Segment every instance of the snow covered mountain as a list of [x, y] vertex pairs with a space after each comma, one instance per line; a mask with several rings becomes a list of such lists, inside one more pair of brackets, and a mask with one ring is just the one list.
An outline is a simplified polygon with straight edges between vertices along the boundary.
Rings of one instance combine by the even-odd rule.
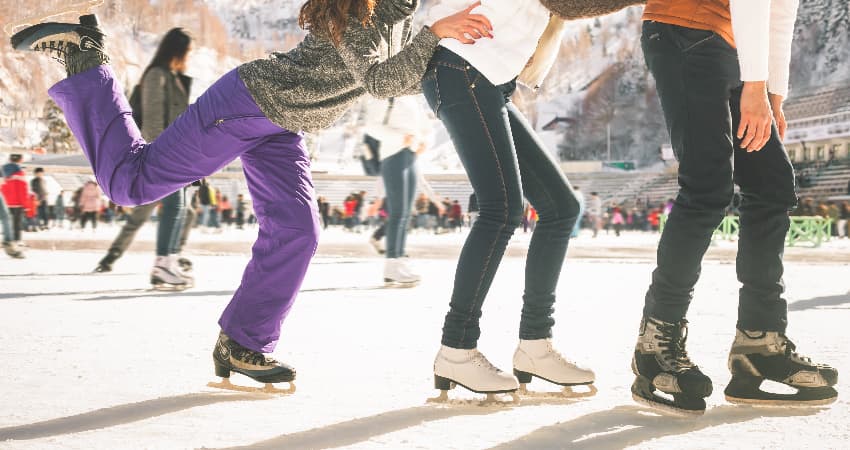
[[[653, 80], [645, 67], [639, 44], [641, 7], [633, 7], [606, 17], [571, 22], [565, 37], [559, 60], [542, 89], [536, 93], [523, 88], [514, 99], [542, 131], [543, 139], [564, 159], [608, 159], [608, 129], [610, 129], [610, 158], [616, 160], [634, 160], [646, 165], [657, 161], [659, 148], [667, 139]], [[200, 45], [193, 57], [191, 73], [199, 80], [195, 94], [199, 93], [213, 80], [240, 62], [294, 47], [303, 35], [297, 24], [297, 14], [303, 0], [179, 0], [164, 2], [153, 0], [117, 0], [98, 10], [113, 38], [110, 43], [115, 49], [114, 65], [128, 85], [134, 82], [153, 50], [158, 36], [171, 26], [183, 26], [196, 33]], [[824, 85], [850, 82], [850, 3], [845, 0], [802, 0], [796, 35], [792, 73], [793, 93]], [[26, 121], [26, 127], [2, 129], [9, 117], [37, 117], [46, 99], [46, 87], [61, 76], [60, 66], [52, 62], [13, 52], [5, 45], [0, 47], [0, 143], [26, 146], [37, 142], [45, 130], [35, 121]], [[343, 145], [340, 130], [331, 130], [313, 138], [321, 144], [320, 165], [327, 163], [329, 170], [358, 169], [350, 152], [351, 145]], [[459, 169], [459, 164], [445, 135], [437, 125], [438, 147], [431, 157], [434, 170]], [[8, 12], [15, 7], [12, 0], [0, 0], [0, 8]], [[423, 0], [422, 13], [438, 0]], [[7, 20], [0, 16], [0, 27]]]

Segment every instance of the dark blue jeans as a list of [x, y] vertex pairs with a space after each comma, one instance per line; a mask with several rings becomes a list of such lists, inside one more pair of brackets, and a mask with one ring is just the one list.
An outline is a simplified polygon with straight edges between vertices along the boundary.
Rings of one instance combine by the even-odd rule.
[[761, 151], [749, 153], [741, 149], [736, 134], [740, 121], [741, 80], [736, 50], [715, 33], [654, 22], [644, 22], [642, 45], [647, 63], [655, 78], [673, 147], [679, 162], [679, 192], [660, 241], [657, 254], [658, 266], [647, 294], [644, 315], [675, 323], [685, 317], [701, 270], [701, 262], [715, 229], [720, 223], [733, 196], [733, 182], [741, 187], [740, 226], [737, 272], [740, 283], [738, 328], [752, 330], [784, 331], [787, 324], [787, 304], [781, 296], [785, 288], [782, 281], [784, 241], [789, 227], [788, 213], [796, 204], [794, 173], [775, 125], [769, 142]]
[[156, 248], [157, 256], [167, 256], [178, 252], [180, 240], [182, 233], [182, 228], [186, 215], [184, 203], [184, 189], [179, 190], [163, 198], [158, 227]]
[[509, 100], [515, 89], [515, 82], [495, 86], [459, 56], [445, 49], [437, 49], [423, 80], [423, 91], [432, 109], [445, 125], [459, 154], [478, 200], [480, 213], [471, 230], [459, 258], [449, 312], [445, 320], [442, 343], [450, 347], [468, 349], [476, 347], [480, 333], [479, 322], [482, 306], [510, 238], [520, 223], [523, 213], [523, 194], [537, 210], [540, 220], [532, 236], [527, 256], [520, 333], [520, 339], [539, 339], [551, 337], [556, 288], [569, 241], [570, 233], [578, 215], [579, 205], [577, 198], [559, 166], [534, 133], [533, 128]]
[[411, 213], [411, 207], [415, 196], [417, 183], [416, 154], [409, 149], [405, 149], [381, 161], [381, 174], [385, 187], [388, 215], [386, 226], [386, 258], [398, 258], [405, 255], [405, 249], [408, 225]]

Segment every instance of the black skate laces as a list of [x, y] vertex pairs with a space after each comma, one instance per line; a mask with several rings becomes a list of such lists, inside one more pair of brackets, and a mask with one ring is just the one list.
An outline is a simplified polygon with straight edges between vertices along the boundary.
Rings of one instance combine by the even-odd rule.
[[[267, 365], [276, 365], [277, 361], [271, 358], [267, 357], [263, 354], [237, 345], [232, 345], [230, 350], [233, 357], [240, 361], [244, 362], [248, 364], [264, 366]], [[232, 340], [231, 344], [235, 344]]]
[[654, 336], [659, 340], [658, 347], [662, 349], [661, 353], [670, 357], [679, 369], [685, 370], [698, 367], [689, 359], [686, 348], [686, 343], [688, 335], [687, 320], [683, 320], [678, 324], [657, 323], [657, 328], [663, 334]]
[[61, 40], [59, 41], [44, 41], [35, 44], [32, 48], [33, 51], [39, 52], [44, 52], [49, 56], [64, 65], [66, 59], [69, 43]]
[[796, 345], [785, 336], [781, 334], [779, 335], [784, 339], [785, 353], [786, 358], [794, 360], [798, 360], [811, 365], [812, 363], [811, 358], [801, 355], [796, 352]]

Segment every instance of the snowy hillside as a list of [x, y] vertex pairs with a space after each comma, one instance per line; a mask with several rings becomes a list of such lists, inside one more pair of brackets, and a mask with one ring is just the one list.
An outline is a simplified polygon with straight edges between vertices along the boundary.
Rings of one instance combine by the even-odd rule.
[[[522, 89], [514, 99], [538, 128], [549, 125], [551, 130], [540, 133], [553, 151], [566, 160], [607, 159], [607, 131], [611, 130], [611, 158], [615, 160], [635, 160], [647, 166], [658, 160], [658, 150], [667, 138], [653, 79], [646, 70], [639, 44], [641, 7], [633, 7], [608, 17], [570, 22], [558, 62], [540, 92]], [[128, 86], [134, 82], [153, 51], [158, 36], [171, 26], [184, 26], [197, 35], [200, 46], [193, 56], [190, 73], [197, 78], [195, 94], [200, 93], [213, 80], [240, 62], [264, 56], [271, 51], [283, 51], [295, 46], [303, 34], [297, 25], [297, 14], [303, 0], [183, 0], [171, 2], [119, 0], [98, 9], [112, 38], [114, 64]], [[850, 78], [850, 4], [846, 0], [802, 0], [796, 35], [792, 85], [796, 93], [824, 84], [847, 83]], [[61, 77], [60, 66], [45, 59], [14, 53], [6, 46], [0, 46], [0, 118], [21, 116], [37, 118], [47, 98], [46, 88]], [[341, 130], [332, 130], [313, 137], [317, 166], [333, 171], [356, 172], [360, 169], [351, 146], [344, 143]], [[433, 171], [460, 170], [460, 165], [443, 130], [435, 125], [435, 148], [429, 155], [427, 164]], [[17, 129], [0, 129], [0, 143], [27, 146], [39, 141], [42, 130], [33, 118]], [[15, 10], [12, 0], [0, 0], [3, 11]], [[424, 14], [437, 0], [423, 0], [420, 13]], [[0, 26], [9, 18], [0, 17]]]

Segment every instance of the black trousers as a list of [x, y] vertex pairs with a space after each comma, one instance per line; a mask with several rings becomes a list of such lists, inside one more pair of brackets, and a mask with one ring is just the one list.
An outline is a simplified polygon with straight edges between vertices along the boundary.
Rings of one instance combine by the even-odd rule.
[[741, 149], [735, 132], [739, 126], [742, 85], [736, 50], [715, 33], [655, 22], [644, 22], [642, 44], [648, 66], [655, 78], [673, 148], [679, 161], [679, 192], [658, 246], [657, 263], [646, 298], [644, 314], [669, 322], [676, 322], [685, 317], [701, 270], [701, 263], [715, 229], [721, 221], [733, 195], [733, 183], [741, 187], [740, 232], [737, 260], [737, 274], [740, 282], [738, 328], [750, 330], [784, 331], [787, 325], [787, 305], [783, 297], [783, 250], [789, 223], [788, 213], [796, 204], [794, 172], [774, 125], [769, 143], [760, 151], [749, 153]]
[[12, 241], [21, 241], [22, 237], [22, 233], [24, 224], [25, 210], [23, 207], [9, 207], [8, 209], [12, 218], [12, 224], [13, 234]]

